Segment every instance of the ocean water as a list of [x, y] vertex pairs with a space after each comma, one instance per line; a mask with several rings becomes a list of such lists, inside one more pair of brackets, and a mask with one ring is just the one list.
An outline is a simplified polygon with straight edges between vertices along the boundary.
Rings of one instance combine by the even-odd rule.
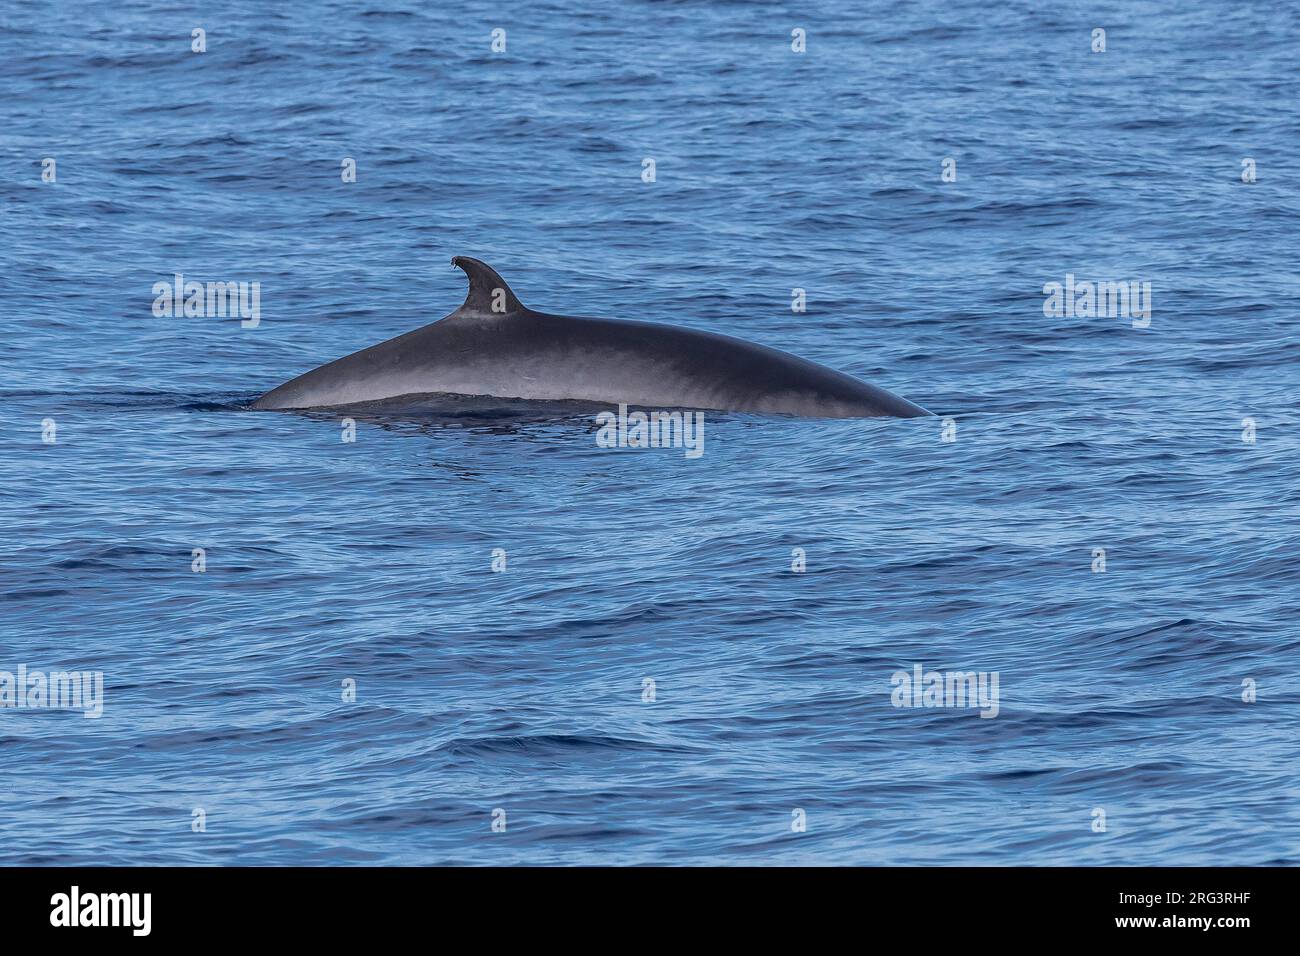
[[[0, 317], [5, 335], [0, 377], [0, 670], [103, 672], [103, 714], [0, 706], [0, 844], [6, 864], [1293, 864], [1300, 860], [1298, 367], [1300, 22], [1286, 9], [1205, 0], [1084, 4], [683, 2], [492, 4], [233, 2], [214, 5], [7, 1], [0, 9]], [[254, 413], [247, 403], [293, 374], [446, 315], [465, 294], [453, 254], [486, 259], [532, 308], [720, 330], [838, 367], [928, 407], [934, 419], [825, 421], [707, 413], [704, 451], [599, 448], [592, 416], [515, 403], [453, 403], [417, 416], [359, 415], [348, 443], [340, 414]], [[260, 282], [260, 322], [153, 314], [154, 283], [186, 279]], [[1150, 283], [1150, 317], [1046, 315], [1044, 285], [1070, 277]], [[896, 671], [997, 673], [996, 717], [969, 706], [895, 707]]]

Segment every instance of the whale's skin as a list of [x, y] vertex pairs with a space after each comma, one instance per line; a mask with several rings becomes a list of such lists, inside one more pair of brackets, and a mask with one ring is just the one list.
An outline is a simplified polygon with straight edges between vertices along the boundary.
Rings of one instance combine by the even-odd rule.
[[567, 400], [646, 407], [703, 409], [825, 418], [929, 416], [925, 409], [878, 387], [788, 353], [721, 334], [645, 322], [547, 314], [525, 309], [495, 270], [478, 260], [458, 255], [451, 261], [469, 275], [470, 289], [464, 305], [443, 319], [318, 367], [267, 392], [253, 403], [255, 409], [306, 409], [352, 405], [411, 395], [446, 393], [516, 399]]

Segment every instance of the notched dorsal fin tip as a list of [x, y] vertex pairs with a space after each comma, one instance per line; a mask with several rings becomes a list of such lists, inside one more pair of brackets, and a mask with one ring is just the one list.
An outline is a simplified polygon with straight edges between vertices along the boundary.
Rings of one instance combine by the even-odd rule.
[[469, 288], [465, 301], [458, 311], [500, 315], [525, 311], [523, 306], [507, 284], [493, 268], [480, 260], [465, 256], [453, 256], [450, 263], [465, 272], [469, 281]]

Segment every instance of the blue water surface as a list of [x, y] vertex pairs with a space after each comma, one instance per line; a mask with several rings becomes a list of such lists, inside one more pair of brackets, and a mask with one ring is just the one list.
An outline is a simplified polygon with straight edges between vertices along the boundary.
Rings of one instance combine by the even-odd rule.
[[[0, 318], [5, 336], [0, 377], [0, 670], [102, 670], [104, 714], [0, 707], [0, 844], [5, 864], [1274, 864], [1299, 862], [1300, 342], [1295, 330], [1300, 288], [1300, 23], [1288, 7], [1209, 0], [1003, 4], [950, 0], [890, 3], [550, 2], [525, 5], [402, 2], [4, 3], [0, 8]], [[713, 329], [788, 350], [883, 386], [936, 412], [923, 420], [796, 420], [709, 412], [704, 452], [599, 448], [591, 418], [506, 405], [405, 418], [362, 417], [346, 443], [340, 415], [250, 412], [252, 398], [303, 370], [442, 317], [465, 295], [453, 254], [486, 259], [532, 308]], [[154, 284], [174, 276], [260, 283], [260, 322], [153, 314]], [[1069, 276], [1152, 283], [1150, 325], [1123, 317], [1045, 316], [1043, 285]], [[999, 709], [894, 707], [892, 674], [914, 668], [998, 673]]]

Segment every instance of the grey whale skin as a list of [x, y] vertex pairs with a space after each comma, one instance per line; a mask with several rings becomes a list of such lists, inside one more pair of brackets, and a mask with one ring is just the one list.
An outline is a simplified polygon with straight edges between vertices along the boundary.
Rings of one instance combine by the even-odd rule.
[[644, 407], [705, 409], [824, 418], [931, 415], [920, 406], [850, 376], [784, 352], [720, 334], [644, 322], [550, 315], [525, 308], [493, 268], [476, 259], [457, 255], [451, 262], [470, 278], [465, 304], [441, 320], [320, 366], [269, 391], [251, 405], [256, 409], [306, 409], [348, 405], [418, 394], [443, 393], [537, 400], [576, 400]]

